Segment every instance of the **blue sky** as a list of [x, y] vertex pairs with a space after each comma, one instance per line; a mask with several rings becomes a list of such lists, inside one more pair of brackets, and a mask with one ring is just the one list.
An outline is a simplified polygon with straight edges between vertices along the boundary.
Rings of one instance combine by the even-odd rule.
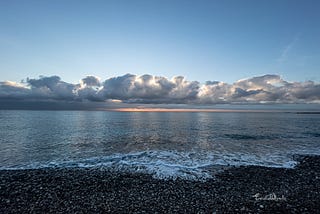
[[95, 75], [104, 79], [129, 73], [138, 75], [147, 74], [169, 77], [180, 75], [184, 76], [189, 80], [204, 82], [208, 80], [217, 80], [230, 83], [243, 78], [268, 74], [277, 74], [290, 81], [303, 81], [307, 80], [320, 81], [320, 0], [298, 0], [269, 0], [187, 1], [162, 0], [134, 1], [27, 1], [1, 0], [0, 5], [0, 68], [1, 80], [19, 81], [28, 77], [34, 78], [43, 75], [47, 76], [58, 75], [65, 81], [75, 83], [87, 75]]

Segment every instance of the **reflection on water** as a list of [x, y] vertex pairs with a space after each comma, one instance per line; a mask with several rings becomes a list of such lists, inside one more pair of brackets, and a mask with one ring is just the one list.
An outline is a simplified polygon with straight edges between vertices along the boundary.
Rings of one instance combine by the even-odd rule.
[[[290, 155], [295, 153], [320, 154], [320, 115], [285, 113], [221, 113], [195, 112], [124, 112], [82, 111], [0, 111], [0, 168], [24, 167], [52, 163], [82, 162], [93, 158], [97, 163], [110, 162], [110, 157], [123, 155], [123, 162], [142, 164], [146, 161], [150, 163], [161, 159], [162, 164], [171, 164], [194, 166], [200, 163], [232, 164], [236, 163], [280, 166], [290, 160]], [[128, 155], [137, 153], [144, 154], [139, 158], [135, 156], [131, 161]]]

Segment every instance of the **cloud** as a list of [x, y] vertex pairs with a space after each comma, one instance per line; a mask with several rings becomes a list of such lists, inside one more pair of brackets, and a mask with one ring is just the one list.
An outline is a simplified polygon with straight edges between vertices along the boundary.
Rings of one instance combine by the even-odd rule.
[[199, 86], [199, 82], [190, 82], [186, 80], [183, 76], [173, 77], [171, 80], [164, 77], [161, 77], [149, 75], [138, 76], [130, 74], [126, 74], [126, 75], [108, 79], [104, 82], [102, 90], [99, 93], [100, 97], [107, 99], [114, 99], [123, 100], [128, 102], [149, 103], [184, 103], [193, 100], [197, 99], [197, 95]]
[[41, 77], [38, 79], [27, 79], [27, 82], [31, 88], [30, 87], [31, 92], [30, 92], [34, 98], [38, 98], [62, 100], [72, 100], [76, 98], [74, 91], [75, 87], [75, 85], [61, 81], [60, 77], [56, 76], [53, 76], [49, 77]]
[[76, 98], [80, 100], [84, 100], [97, 101], [102, 101], [104, 100], [100, 98], [98, 94], [101, 85], [100, 78], [93, 76], [87, 76], [80, 81], [80, 84], [74, 86], [73, 93], [75, 93]]
[[100, 86], [101, 82], [100, 84], [100, 78], [93, 76], [88, 76], [84, 78], [80, 81], [83, 86]]
[[0, 82], [0, 99], [4, 99], [6, 98], [11, 99], [9, 98], [18, 99], [23, 99], [28, 98], [31, 94], [30, 90], [27, 88], [26, 88], [21, 84], [15, 82], [7, 81], [3, 81], [5, 82]]
[[292, 50], [293, 48], [299, 40], [300, 38], [300, 34], [297, 34], [293, 39], [282, 51], [280, 57], [276, 60], [280, 63], [285, 62], [287, 59], [289, 54]]
[[139, 76], [131, 74], [125, 75], [111, 78], [101, 82], [99, 77], [91, 76], [87, 76], [75, 84], [64, 82], [57, 76], [45, 77], [41, 76], [37, 79], [27, 79], [26, 83], [19, 83], [8, 81], [0, 82], [0, 102], [12, 100], [39, 102], [51, 102], [88, 103], [111, 103], [115, 100], [122, 103], [133, 104], [131, 103], [160, 104], [209, 104], [232, 103], [256, 104], [259, 103], [320, 103], [320, 84], [311, 81], [301, 82], [289, 82], [284, 80], [278, 75], [265, 75], [239, 80], [232, 84], [216, 81], [208, 81], [202, 85], [196, 81], [188, 81], [182, 76], [177, 76], [170, 79], [159, 76], [145, 75]]

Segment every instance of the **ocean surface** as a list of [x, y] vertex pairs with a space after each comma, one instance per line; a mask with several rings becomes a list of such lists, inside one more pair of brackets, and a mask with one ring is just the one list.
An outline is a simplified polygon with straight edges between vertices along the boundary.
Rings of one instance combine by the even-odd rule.
[[255, 165], [275, 167], [294, 167], [296, 163], [292, 156], [296, 154], [315, 154], [320, 155], [320, 114], [298, 114], [294, 112], [231, 112], [224, 113], [212, 112], [121, 112], [99, 111], [12, 111], [0, 110], [0, 170], [9, 169], [28, 169], [48, 167], [96, 167], [111, 170], [149, 173], [158, 178], [206, 179], [211, 177], [212, 169], [230, 165]]

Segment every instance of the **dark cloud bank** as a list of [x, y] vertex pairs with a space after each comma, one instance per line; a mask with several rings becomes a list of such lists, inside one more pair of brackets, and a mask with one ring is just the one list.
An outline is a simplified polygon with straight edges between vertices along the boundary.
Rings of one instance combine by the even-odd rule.
[[139, 76], [128, 74], [101, 81], [96, 76], [88, 76], [83, 79], [77, 84], [63, 82], [59, 76], [41, 77], [37, 79], [28, 79], [23, 83], [19, 83], [8, 81], [0, 82], [0, 99], [1, 109], [83, 109], [111, 108], [114, 106], [128, 106], [136, 104], [186, 104], [199, 105], [222, 104], [272, 104], [295, 103], [320, 103], [320, 84], [311, 81], [301, 82], [290, 82], [283, 80], [279, 75], [266, 75], [240, 80], [232, 84], [216, 81], [208, 81], [202, 85], [196, 81], [189, 81], [181, 76], [174, 77], [170, 79], [164, 77], [148, 75]]

